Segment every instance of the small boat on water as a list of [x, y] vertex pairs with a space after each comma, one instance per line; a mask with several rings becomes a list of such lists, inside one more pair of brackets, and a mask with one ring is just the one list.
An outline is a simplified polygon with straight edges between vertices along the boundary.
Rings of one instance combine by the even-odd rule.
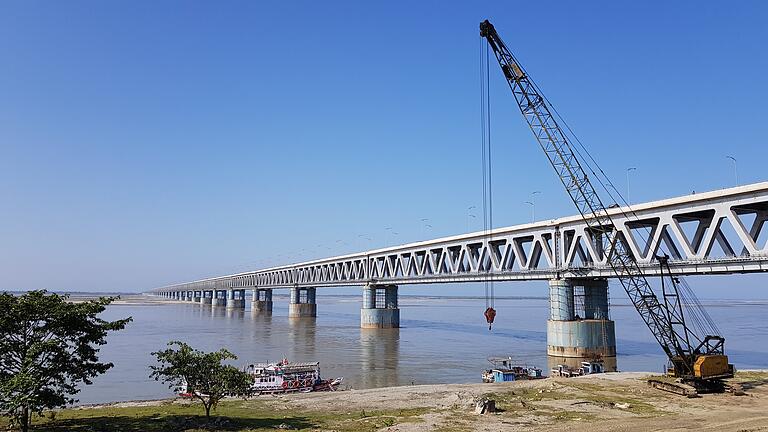
[[293, 363], [284, 358], [281, 362], [256, 364], [249, 365], [245, 371], [253, 377], [254, 381], [252, 386], [254, 394], [323, 391], [335, 391], [343, 381], [343, 376], [332, 379], [321, 379], [320, 374], [319, 362]]
[[484, 370], [482, 374], [482, 379], [484, 383], [492, 383], [522, 380], [528, 380], [544, 378], [542, 370], [536, 367], [518, 363], [509, 357], [489, 357], [488, 360], [493, 366], [493, 368]]

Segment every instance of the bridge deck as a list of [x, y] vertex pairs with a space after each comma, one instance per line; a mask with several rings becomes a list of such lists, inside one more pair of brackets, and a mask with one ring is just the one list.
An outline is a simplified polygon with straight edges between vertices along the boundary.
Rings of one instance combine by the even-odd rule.
[[[491, 232], [477, 232], [253, 271], [223, 276], [158, 288], [156, 292], [257, 287], [272, 288], [363, 285], [367, 283], [400, 284], [446, 283], [491, 280], [544, 280], [559, 277], [614, 277], [602, 253], [579, 215], [496, 229]], [[658, 271], [654, 258], [658, 253], [667, 253], [674, 272], [682, 275], [748, 273], [768, 271], [768, 233], [764, 233], [768, 214], [768, 182], [754, 184], [623, 207], [608, 210], [616, 224], [613, 235], [628, 246], [638, 262], [652, 274]]]

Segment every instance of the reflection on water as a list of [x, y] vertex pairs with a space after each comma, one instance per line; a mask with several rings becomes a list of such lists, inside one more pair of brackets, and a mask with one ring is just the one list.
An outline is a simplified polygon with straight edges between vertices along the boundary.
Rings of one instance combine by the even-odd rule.
[[[210, 307], [209, 310], [209, 315], [214, 318], [222, 318], [227, 316], [227, 313], [226, 308], [222, 307]], [[205, 314], [207, 310], [203, 307], [200, 307], [201, 314]]]
[[[320, 361], [323, 377], [344, 376], [344, 385], [354, 388], [456, 382], [479, 382], [482, 369], [488, 368], [487, 356], [510, 355], [523, 362], [546, 369], [546, 320], [548, 316], [547, 299], [496, 299], [497, 318], [492, 331], [488, 331], [482, 312], [484, 308], [482, 299], [415, 298], [400, 295], [401, 329], [360, 329], [360, 297], [327, 297], [318, 295], [318, 318], [287, 319], [288, 298], [276, 296], [272, 314], [252, 314], [249, 309], [230, 309], [187, 303], [112, 305], [104, 313], [105, 320], [131, 316], [135, 319], [126, 329], [109, 336], [108, 344], [101, 348], [102, 360], [113, 362], [116, 366], [79, 394], [82, 403], [158, 398], [172, 396], [167, 387], [148, 378], [150, 365], [155, 361], [150, 353], [164, 348], [169, 340], [181, 340], [198, 349], [210, 351], [226, 348], [239, 357], [232, 363], [240, 368], [255, 362], [275, 361], [285, 358], [295, 361]], [[728, 339], [728, 350], [737, 368], [768, 368], [768, 320], [764, 319], [764, 305], [728, 303], [728, 307], [715, 305], [709, 311]], [[616, 322], [618, 365], [620, 370], [661, 371], [666, 360], [655, 341], [632, 307], [613, 303], [611, 315]]]
[[245, 310], [240, 308], [220, 308], [220, 307], [217, 309], [224, 309], [227, 318], [232, 319], [243, 320], [245, 316]]
[[291, 355], [288, 358], [294, 361], [312, 361], [316, 356], [316, 331], [317, 333], [316, 319], [312, 317], [303, 317], [299, 318], [288, 318], [289, 329], [288, 336], [289, 347]]
[[358, 381], [360, 387], [367, 388], [395, 386], [400, 384], [399, 375], [399, 357], [400, 329], [360, 329], [361, 363], [361, 373]]

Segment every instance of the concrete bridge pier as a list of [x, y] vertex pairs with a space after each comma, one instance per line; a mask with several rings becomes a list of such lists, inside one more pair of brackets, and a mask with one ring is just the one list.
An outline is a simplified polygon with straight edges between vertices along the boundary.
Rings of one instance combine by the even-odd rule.
[[556, 368], [558, 364], [573, 367], [580, 367], [580, 363], [598, 358], [603, 360], [606, 371], [617, 371], [616, 354], [615, 327], [613, 321], [609, 319], [608, 284], [607, 279], [553, 279], [549, 281], [550, 297], [550, 317], [547, 323], [547, 351], [549, 368]]
[[361, 310], [361, 328], [399, 328], [400, 316], [400, 312], [398, 306], [398, 287], [395, 285], [376, 285], [368, 284], [363, 289], [363, 302]]
[[202, 292], [202, 296], [200, 301], [201, 305], [205, 305], [209, 306], [213, 304], [212, 303], [213, 292], [208, 290], [206, 290]]
[[213, 291], [213, 293], [212, 306], [219, 307], [225, 307], [227, 302], [226, 295], [227, 295], [227, 291], [217, 289]]
[[254, 289], [252, 294], [253, 298], [251, 305], [252, 313], [261, 314], [267, 314], [271, 315], [273, 306], [272, 295], [272, 289]]
[[191, 302], [193, 301], [193, 292], [191, 291], [187, 291], [186, 294], [186, 301]]
[[227, 292], [227, 296], [226, 307], [229, 309], [245, 309], [245, 290], [241, 289], [237, 290], [233, 289], [229, 289]]
[[316, 288], [307, 288], [291, 287], [290, 290], [289, 318], [317, 317], [316, 296]]
[[193, 300], [192, 298], [193, 303], [201, 303], [202, 292], [200, 291], [194, 291], [193, 296]]

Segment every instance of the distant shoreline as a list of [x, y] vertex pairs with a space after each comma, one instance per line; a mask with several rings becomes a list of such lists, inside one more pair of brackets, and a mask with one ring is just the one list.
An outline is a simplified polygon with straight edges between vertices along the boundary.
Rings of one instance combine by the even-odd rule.
[[[94, 292], [62, 292], [50, 291], [56, 294], [69, 296], [70, 301], [79, 302], [97, 299], [101, 297], [119, 297], [112, 305], [151, 305], [172, 304], [177, 302], [165, 298], [155, 297], [142, 293]], [[753, 299], [700, 299], [705, 306], [714, 307], [749, 306], [761, 306], [768, 305], [768, 299], [757, 298]], [[471, 300], [484, 301], [484, 296], [462, 296], [412, 295], [400, 293], [400, 299], [415, 300]], [[495, 296], [495, 301], [516, 300], [528, 300], [547, 301], [549, 297], [541, 296]], [[323, 298], [351, 299], [360, 299], [360, 294], [323, 294]], [[623, 298], [611, 298], [611, 307], [630, 307], [634, 306], [627, 300]], [[278, 293], [273, 296], [279, 298], [289, 298], [289, 293], [282, 294]], [[15, 295], [23, 295], [25, 291], [5, 291]]]

